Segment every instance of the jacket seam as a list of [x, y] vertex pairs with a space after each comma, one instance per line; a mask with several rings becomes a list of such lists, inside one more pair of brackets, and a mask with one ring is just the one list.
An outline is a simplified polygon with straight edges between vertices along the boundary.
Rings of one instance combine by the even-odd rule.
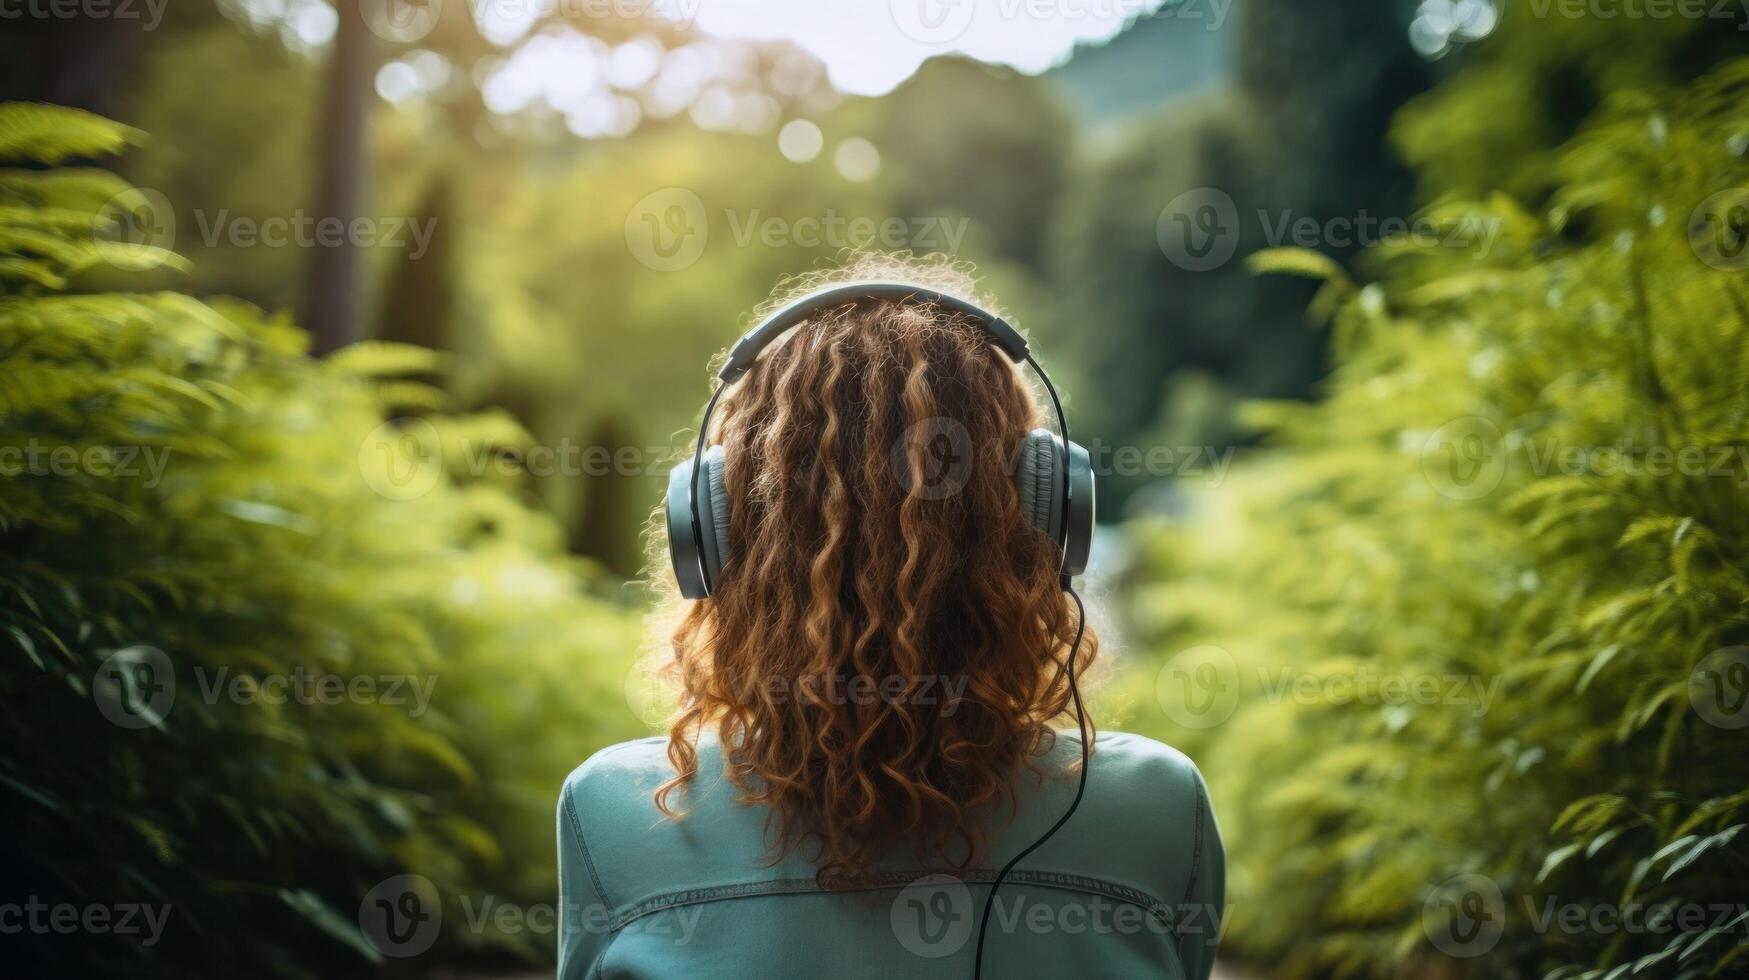
[[[610, 930], [616, 933], [637, 919], [674, 908], [722, 900], [788, 894], [835, 894], [845, 892], [862, 892], [904, 888], [925, 875], [942, 874], [968, 884], [985, 884], [995, 881], [995, 869], [977, 869], [958, 873], [947, 870], [928, 870], [876, 873], [870, 883], [849, 889], [822, 889], [813, 878], [771, 879], [666, 892], [642, 900], [616, 913], [611, 920]], [[1140, 907], [1156, 917], [1169, 929], [1175, 929], [1177, 916], [1173, 910], [1157, 897], [1145, 891], [1101, 879], [1055, 872], [1031, 871], [1012, 871], [1005, 881], [1100, 895]]]
[[596, 893], [605, 909], [613, 906], [602, 884], [592, 857], [576, 811], [575, 802], [572, 794], [567, 793], [564, 797], [565, 810], [572, 826], [584, 864]]
[[618, 937], [618, 932], [610, 932], [600, 951], [596, 954], [586, 975], [586, 980], [594, 980], [605, 976], [603, 964], [606, 960], [607, 954], [613, 943]]
[[1205, 802], [1205, 790], [1202, 780], [1193, 775], [1194, 797], [1194, 829], [1191, 862], [1181, 908], [1189, 906], [1200, 876], [1204, 839], [1204, 814], [1207, 808]]

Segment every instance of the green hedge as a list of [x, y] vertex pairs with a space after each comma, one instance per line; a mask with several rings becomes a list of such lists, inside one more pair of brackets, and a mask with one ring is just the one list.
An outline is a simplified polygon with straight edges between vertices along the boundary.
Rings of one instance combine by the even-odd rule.
[[[166, 293], [81, 292], [84, 283], [178, 260], [133, 236], [116, 240], [114, 219], [148, 202], [105, 171], [39, 167], [0, 171], [0, 621], [0, 703], [9, 746], [0, 762], [0, 809], [9, 832], [7, 901], [83, 906], [169, 905], [168, 926], [153, 946], [139, 935], [31, 933], [7, 937], [8, 964], [33, 974], [346, 975], [384, 959], [361, 931], [360, 902], [378, 880], [408, 872], [431, 879], [442, 902], [443, 935], [420, 963], [550, 950], [551, 935], [470, 927], [468, 912], [492, 900], [523, 904], [553, 901], [552, 805], [564, 774], [598, 745], [647, 731], [626, 700], [624, 677], [639, 644], [639, 617], [594, 570], [565, 557], [558, 528], [522, 504], [517, 480], [450, 467], [463, 436], [509, 448], [525, 436], [501, 418], [384, 420], [396, 405], [435, 403], [436, 393], [393, 378], [433, 367], [430, 351], [372, 343], [313, 360], [298, 329], [245, 306]], [[135, 135], [96, 118], [48, 106], [0, 106], [0, 158], [39, 164], [115, 151]]]
[[[1323, 403], [1254, 407], [1274, 447], [1198, 498], [1195, 520], [1143, 524], [1132, 612], [1153, 659], [1129, 693], [1152, 706], [1141, 725], [1186, 747], [1207, 772], [1232, 859], [1230, 951], [1284, 974], [1401, 975], [1403, 971], [1490, 977], [1703, 977], [1744, 969], [1749, 930], [1742, 883], [1749, 864], [1749, 727], [1749, 615], [1749, 287], [1744, 223], [1749, 197], [1749, 61], [1736, 61], [1685, 87], [1619, 90], [1548, 160], [1553, 193], [1529, 207], [1501, 194], [1479, 202], [1444, 201], [1427, 215], [1442, 228], [1486, 228], [1486, 244], [1457, 237], [1371, 249], [1362, 286], [1312, 252], [1265, 252], [1255, 266], [1324, 280], [1314, 311], [1330, 317], [1337, 362]], [[1650, 906], [1700, 909], [1640, 926]]]

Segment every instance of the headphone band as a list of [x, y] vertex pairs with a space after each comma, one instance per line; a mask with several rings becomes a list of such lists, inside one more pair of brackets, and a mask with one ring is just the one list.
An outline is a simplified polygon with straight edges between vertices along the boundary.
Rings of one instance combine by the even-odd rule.
[[[1061, 454], [1055, 462], [1061, 476], [1061, 537], [1055, 542], [1064, 558], [1062, 585], [1069, 588], [1068, 550], [1071, 509], [1090, 505], [1090, 501], [1075, 501], [1072, 494], [1069, 459], [1070, 435], [1066, 415], [1050, 377], [1035, 360], [1024, 337], [1005, 320], [964, 299], [925, 286], [887, 281], [842, 283], [801, 297], [776, 311], [737, 341], [718, 375], [719, 381], [708, 400], [699, 427], [688, 487], [688, 507], [695, 554], [703, 535], [698, 511], [699, 489], [710, 420], [723, 392], [742, 377], [777, 338], [819, 311], [866, 299], [882, 299], [906, 306], [933, 305], [966, 316], [986, 333], [998, 349], [1016, 363], [1026, 363], [1038, 375], [1047, 392], [1058, 423], [1060, 442], [1053, 451]], [[715, 587], [705, 562], [699, 563], [707, 594]]]
[[1006, 321], [961, 298], [928, 287], [892, 282], [858, 282], [840, 284], [806, 295], [782, 307], [737, 341], [717, 377], [725, 384], [738, 380], [778, 337], [809, 317], [823, 310], [864, 299], [882, 299], [905, 305], [931, 304], [968, 317], [989, 335], [994, 343], [1015, 363], [1028, 359], [1029, 349], [1026, 339]]

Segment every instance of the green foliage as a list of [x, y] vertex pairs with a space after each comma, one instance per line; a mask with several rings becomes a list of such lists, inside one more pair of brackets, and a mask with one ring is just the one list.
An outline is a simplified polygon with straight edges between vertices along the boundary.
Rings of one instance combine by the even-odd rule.
[[[1161, 659], [1134, 675], [1137, 698], [1161, 704], [1167, 718], [1140, 724], [1187, 747], [1207, 772], [1232, 859], [1230, 949], [1295, 975], [1415, 973], [1574, 978], [1716, 976], [1743, 969], [1742, 877], [1749, 860], [1749, 767], [1744, 730], [1708, 721], [1705, 698], [1733, 681], [1708, 676], [1749, 639], [1749, 294], [1743, 275], [1742, 189], [1749, 184], [1749, 61], [1736, 61], [1685, 87], [1622, 88], [1559, 150], [1513, 161], [1528, 171], [1548, 167], [1548, 205], [1532, 210], [1503, 195], [1440, 206], [1429, 218], [1491, 229], [1486, 247], [1453, 247], [1448, 239], [1372, 249], [1360, 264], [1375, 280], [1359, 287], [1324, 269], [1337, 365], [1324, 403], [1254, 405], [1251, 419], [1269, 430], [1274, 449], [1199, 498], [1197, 520], [1143, 525], [1134, 606], [1137, 628]], [[1448, 955], [1436, 939], [1451, 927], [1445, 883], [1475, 873], [1501, 888], [1500, 937], [1471, 956]], [[1548, 924], [1548, 908], [1640, 910], [1665, 904], [1701, 913], [1648, 928]], [[1488, 72], [1455, 78], [1433, 101], [1456, 104], [1496, 85]], [[1321, 260], [1280, 252], [1261, 261], [1275, 271], [1317, 275]]]
[[[1221, 92], [1155, 113], [1116, 143], [1080, 163], [1055, 226], [1053, 314], [1039, 346], [1065, 360], [1064, 389], [1078, 394], [1076, 424], [1085, 432], [1097, 432], [1108, 445], [1150, 444], [1170, 432], [1173, 445], [1227, 445], [1241, 436], [1229, 412], [1218, 409], [1244, 398], [1297, 395], [1319, 368], [1324, 337], [1305, 326], [1302, 308], [1309, 291], [1303, 283], [1253, 280], [1237, 260], [1209, 269], [1188, 270], [1169, 260], [1159, 241], [1160, 208], [1197, 189], [1210, 188], [1237, 203], [1236, 256], [1266, 246], [1264, 225], [1253, 217], [1272, 196], [1259, 162], [1271, 152], [1248, 99], [1237, 92]], [[1128, 494], [1149, 482], [1146, 475], [1115, 475], [1101, 481], [1102, 513], [1119, 513]], [[1188, 406], [1206, 410], [1194, 412], [1203, 424], [1186, 426]]]
[[[1243, 399], [1305, 397], [1324, 369], [1325, 337], [1306, 328], [1303, 310], [1310, 292], [1305, 283], [1249, 277], [1240, 259], [1275, 244], [1297, 223], [1399, 216], [1409, 208], [1408, 177], [1384, 144], [1386, 121], [1402, 99], [1427, 85], [1428, 68], [1411, 50], [1398, 18], [1369, 4], [1326, 4], [1312, 17], [1293, 3], [1253, 0], [1232, 9], [1238, 61], [1235, 84], [1170, 101], [1109, 138], [1089, 143], [1054, 221], [1050, 271], [1057, 303], [1043, 349], [1060, 351], [1073, 370], [1065, 373], [1066, 388], [1081, 394], [1076, 423], [1111, 444], [1154, 444], [1170, 433], [1176, 446], [1230, 446], [1248, 435], [1225, 407]], [[1220, 240], [1231, 246], [1196, 269], [1165, 249], [1175, 230], [1166, 209], [1200, 212], [1197, 202], [1227, 205], [1216, 213]], [[1150, 480], [1138, 475], [1109, 477], [1100, 486], [1105, 513], [1114, 513]], [[1323, 241], [1319, 246], [1340, 259], [1355, 250], [1355, 242]], [[1202, 424], [1185, 424], [1187, 406]]]
[[[1074, 374], [1100, 380], [1098, 399], [1080, 421], [1087, 429], [1117, 436], [1150, 422], [1160, 401], [1160, 384], [1173, 367], [1196, 363], [1190, 350], [1218, 324], [1229, 324], [1238, 305], [1232, 280], [1241, 270], [1188, 273], [1172, 265], [1160, 249], [1156, 229], [1158, 209], [1138, 207], [1137, 202], [1167, 202], [1187, 190], [1214, 182], [1213, 173], [1225, 174], [1223, 193], [1248, 174], [1241, 162], [1252, 157], [1262, 142], [1249, 126], [1244, 99], [1228, 92], [1158, 112], [1079, 162], [1054, 230], [1052, 279], [1065, 291], [1060, 307], [1077, 312], [1052, 323], [1046, 348], [1071, 352]], [[1066, 385], [1070, 391], [1092, 389], [1086, 383]]]
[[915, 74], [889, 96], [867, 107], [877, 118], [871, 136], [886, 162], [883, 177], [892, 214], [903, 216], [965, 215], [997, 253], [1035, 268], [1042, 264], [1048, 217], [1056, 213], [1065, 184], [1066, 158], [1074, 139], [1070, 119], [1041, 80], [963, 58], [935, 58], [924, 63]]
[[1678, 84], [1725, 58], [1741, 55], [1747, 12], [1735, 5], [1711, 5], [1700, 15], [1607, 16], [1598, 8], [1593, 16], [1571, 16], [1572, 6], [1541, 0], [1506, 0], [1500, 4], [1503, 27], [1476, 48], [1460, 75], [1461, 84], [1444, 85], [1410, 103], [1394, 124], [1393, 141], [1431, 188], [1473, 196], [1498, 188], [1526, 201], [1539, 201], [1556, 179], [1550, 157], [1609, 92], [1647, 86]]
[[[474, 168], [456, 202], [467, 235], [467, 260], [458, 264], [454, 389], [463, 403], [495, 405], [518, 418], [543, 446], [605, 452], [616, 459], [606, 473], [591, 455], [586, 475], [564, 472], [536, 480], [533, 490], [572, 530], [572, 541], [621, 572], [632, 570], [639, 550], [625, 532], [641, 525], [664, 486], [666, 457], [696, 420], [709, 386], [708, 362], [749, 325], [743, 319], [785, 278], [826, 264], [855, 249], [940, 251], [978, 260], [1000, 295], [1025, 274], [983, 235], [983, 222], [918, 197], [915, 211], [897, 210], [890, 196], [923, 191], [905, 180], [857, 182], [838, 174], [830, 150], [802, 164], [775, 158], [770, 134], [719, 133], [674, 126], [595, 145], [571, 158], [538, 166]], [[863, 101], [819, 120], [828, 145], [874, 132], [881, 123], [875, 105]], [[1028, 80], [1009, 73], [985, 79], [985, 84], [1018, 87], [1017, 102], [1037, 97]]]
[[[60, 293], [55, 288], [104, 255], [97, 209], [117, 181], [89, 171], [0, 172], [0, 635], [0, 703], [10, 747], [0, 763], [0, 809], [12, 840], [8, 890], [56, 904], [168, 903], [170, 924], [155, 946], [118, 934], [10, 936], [7, 966], [26, 975], [335, 975], [358, 971], [376, 954], [358, 928], [360, 900], [376, 881], [404, 872], [431, 878], [446, 909], [439, 957], [471, 950], [545, 954], [551, 937], [470, 929], [467, 911], [491, 896], [521, 904], [553, 900], [552, 801], [565, 772], [596, 747], [646, 730], [626, 702], [623, 681], [639, 640], [637, 613], [602, 596], [599, 580], [564, 556], [560, 529], [486, 480], [455, 480], [434, 469], [462, 434], [527, 438], [495, 416], [383, 423], [396, 375], [434, 368], [432, 352], [391, 344], [366, 344], [314, 361], [294, 326], [235, 302], [204, 303], [176, 293]], [[35, 107], [39, 128], [91, 127], [89, 118]], [[151, 667], [158, 649], [176, 683], [169, 703], [150, 700], [169, 678]]]
[[39, 104], [13, 103], [0, 108], [0, 161], [30, 160], [50, 164], [59, 163], [72, 158], [104, 156], [119, 152], [127, 143], [138, 141], [137, 132], [82, 111]]
[[[276, 36], [242, 32], [223, 19], [174, 27], [168, 25], [140, 47], [126, 84], [119, 86], [117, 114], [152, 137], [150, 150], [121, 160], [122, 173], [136, 185], [160, 192], [175, 214], [176, 249], [190, 258], [193, 267], [185, 277], [148, 279], [144, 288], [174, 288], [202, 295], [221, 294], [240, 297], [270, 310], [290, 307], [301, 280], [300, 249], [239, 246], [234, 234], [270, 221], [294, 219], [308, 212], [314, 179], [311, 162], [321, 78], [320, 63], [286, 49]], [[370, 214], [411, 215], [413, 202], [400, 200], [391, 190], [372, 196]], [[384, 160], [383, 165], [411, 178], [417, 173], [401, 160]], [[369, 249], [378, 260], [397, 257], [393, 248]], [[415, 178], [404, 183], [409, 193], [420, 186]], [[117, 284], [142, 289], [132, 280]]]
[[[106, 264], [132, 270], [182, 265], [180, 258], [152, 244], [96, 234], [125, 228], [132, 212], [150, 209], [150, 202], [114, 175], [94, 169], [62, 169], [46, 171], [0, 170], [0, 282], [8, 287], [62, 289], [71, 279]], [[59, 147], [105, 145], [100, 135], [78, 135], [79, 127], [92, 125], [88, 115], [41, 105], [0, 105], [0, 127], [21, 135], [49, 128], [57, 112], [64, 112], [74, 135], [53, 143]], [[123, 131], [115, 126], [110, 134], [119, 140]], [[23, 153], [22, 146], [10, 152]]]

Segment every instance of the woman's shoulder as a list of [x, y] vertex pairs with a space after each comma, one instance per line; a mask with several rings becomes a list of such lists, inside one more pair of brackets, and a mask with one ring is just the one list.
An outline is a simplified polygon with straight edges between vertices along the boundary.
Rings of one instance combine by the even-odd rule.
[[[767, 830], [762, 809], [734, 805], [739, 797], [723, 768], [720, 747], [713, 737], [698, 741], [698, 777], [674, 798], [679, 812], [665, 815], [654, 803], [655, 791], [674, 777], [667, 737], [656, 736], [613, 745], [594, 753], [567, 777], [561, 800], [561, 819], [570, 822], [580, 846], [587, 847], [606, 893], [618, 900], [635, 898], [660, 887], [686, 887], [745, 874], [766, 859]], [[1038, 870], [1103, 878], [1135, 887], [1173, 902], [1204, 874], [1203, 858], [1211, 844], [1218, 861], [1218, 838], [1202, 775], [1187, 755], [1164, 743], [1132, 733], [1106, 732], [1098, 736], [1084, 798], [1071, 822], [1028, 862]], [[1081, 746], [1077, 732], [1059, 731], [1040, 766], [1041, 779], [1021, 792], [1025, 804], [1003, 825], [1007, 842], [1033, 841], [1063, 813], [1075, 792]], [[770, 873], [804, 877], [811, 872], [803, 858], [792, 852]]]
[[593, 753], [566, 777], [561, 798], [578, 806], [587, 804], [592, 808], [607, 804], [633, 805], [648, 800], [651, 793], [675, 774], [668, 756], [668, 739], [664, 736], [652, 736], [609, 745]]
[[[1203, 778], [1195, 763], [1175, 747], [1145, 736], [1126, 732], [1099, 732], [1089, 779], [1089, 796], [1126, 806], [1170, 805], [1187, 800], [1197, 805], [1206, 794]], [[594, 802], [607, 798], [642, 800], [674, 775], [667, 737], [659, 735], [610, 745], [594, 753], [568, 775], [564, 785], [564, 796]], [[1065, 768], [1078, 764], [1081, 746], [1077, 732], [1071, 730], [1059, 732], [1048, 758]], [[702, 775], [717, 771], [715, 739], [700, 739], [696, 746]]]
[[[1145, 736], [1122, 732], [1102, 732], [1097, 736], [1084, 798], [1071, 821], [1047, 848], [1059, 862], [1127, 878], [1140, 877], [1159, 894], [1175, 891], [1197, 875], [1197, 854], [1218, 838], [1204, 780], [1197, 766], [1179, 749]], [[1058, 778], [1040, 801], [1027, 824], [1058, 816], [1074, 793], [1075, 779]], [[1081, 747], [1077, 732], [1061, 732], [1049, 754], [1065, 776], [1076, 771]]]
[[[1165, 743], [1139, 734], [1107, 731], [1097, 735], [1082, 808], [1102, 813], [1102, 820], [1120, 823], [1135, 822], [1141, 827], [1165, 814], [1193, 814], [1197, 809], [1206, 807], [1207, 787], [1196, 764], [1181, 751]], [[1078, 772], [1081, 753], [1080, 734], [1072, 730], [1060, 731], [1048, 752], [1049, 768], [1066, 778]], [[1057, 793], [1072, 793], [1075, 779], [1059, 778], [1051, 781]]]
[[[569, 774], [563, 785], [560, 802], [581, 816], [591, 818], [586, 825], [598, 826], [620, 820], [635, 820], [639, 826], [651, 826], [665, 816], [656, 805], [655, 794], [662, 786], [675, 778], [676, 770], [669, 754], [671, 742], [667, 736], [657, 735], [610, 745], [595, 752]], [[695, 811], [702, 807], [717, 807], [735, 799], [733, 787], [729, 785], [716, 738], [708, 734], [694, 743], [698, 774], [677, 793], [672, 801], [683, 811]]]
[[[1140, 734], [1120, 731], [1102, 731], [1096, 737], [1096, 758], [1110, 759], [1113, 765], [1130, 767], [1143, 771], [1155, 770], [1187, 773], [1196, 772], [1196, 766], [1183, 752], [1168, 744]], [[1079, 734], [1071, 729], [1061, 733], [1074, 749], [1079, 747]]]
[[[1102, 732], [1096, 737], [1090, 781], [1097, 775], [1109, 792], [1141, 802], [1183, 799], [1205, 793], [1202, 774], [1193, 761], [1181, 751], [1167, 744], [1142, 735], [1124, 732]], [[1070, 731], [1060, 742], [1067, 743], [1056, 751], [1079, 755], [1079, 736]]]
[[656, 736], [612, 745], [593, 754], [566, 778], [559, 805], [559, 819], [567, 824], [576, 854], [589, 866], [596, 891], [615, 907], [673, 891], [721, 885], [761, 874], [806, 875], [812, 870], [790, 858], [779, 868], [762, 866], [767, 841], [762, 810], [734, 805], [738, 794], [728, 780], [715, 738], [700, 738], [696, 745], [698, 774], [674, 794], [666, 813], [656, 805], [656, 791], [675, 777], [666, 736]]
[[581, 785], [595, 777], [620, 778], [628, 774], [668, 765], [667, 758], [668, 738], [657, 735], [613, 744], [597, 750], [573, 770], [567, 778], [565, 786]]

